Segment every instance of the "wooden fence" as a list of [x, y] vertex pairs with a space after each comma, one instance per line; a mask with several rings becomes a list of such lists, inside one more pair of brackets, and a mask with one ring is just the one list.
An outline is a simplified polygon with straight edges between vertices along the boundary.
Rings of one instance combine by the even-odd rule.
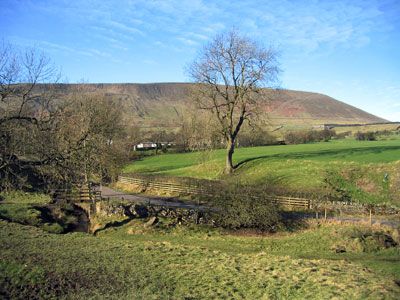
[[91, 187], [79, 187], [81, 188], [69, 189], [57, 189], [52, 191], [52, 197], [54, 202], [58, 202], [63, 201], [68, 203], [79, 202], [95, 202], [101, 200], [101, 191], [95, 189]]
[[[359, 213], [372, 212], [376, 214], [396, 215], [400, 215], [400, 210], [396, 207], [385, 205], [368, 205], [368, 204], [340, 201], [327, 200], [323, 201], [304, 198], [280, 196], [270, 195], [272, 196], [263, 196], [278, 204], [291, 209], [295, 209], [319, 211], [333, 211], [355, 213]], [[137, 177], [119, 176], [119, 182], [127, 184], [132, 184], [142, 188], [143, 191], [154, 188], [159, 191], [175, 194], [184, 195], [184, 194], [191, 195], [191, 194], [198, 195], [208, 195], [211, 197], [210, 191], [215, 188], [217, 183], [210, 181], [204, 181], [188, 180], [187, 183], [176, 183], [168, 181], [159, 177]], [[252, 199], [257, 199], [258, 195], [249, 195]]]
[[[118, 180], [120, 183], [137, 185], [138, 186], [145, 190], [149, 188], [164, 192], [171, 193], [195, 195], [205, 194], [211, 196], [210, 189], [205, 188], [198, 185], [193, 186], [176, 183], [165, 181], [158, 180], [154, 178], [136, 178], [124, 176], [119, 176]], [[270, 199], [271, 201], [283, 206], [291, 208], [309, 209], [312, 208], [312, 201], [309, 199], [293, 197], [275, 196], [267, 196], [266, 198]], [[252, 198], [257, 198], [257, 196], [252, 196]]]

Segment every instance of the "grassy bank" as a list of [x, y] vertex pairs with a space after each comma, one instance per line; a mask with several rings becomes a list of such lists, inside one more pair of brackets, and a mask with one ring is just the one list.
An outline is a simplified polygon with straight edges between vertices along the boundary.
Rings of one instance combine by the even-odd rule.
[[331, 248], [338, 244], [350, 245], [346, 238], [354, 227], [335, 227], [326, 225], [294, 233], [284, 233], [272, 236], [233, 236], [208, 227], [170, 227], [161, 223], [158, 227], [146, 228], [137, 219], [126, 225], [103, 231], [96, 237], [78, 233], [62, 235], [48, 234], [37, 228], [0, 221], [0, 283], [2, 295], [14, 297], [65, 297], [71, 299], [88, 297], [122, 299], [202, 299], [206, 298], [233, 299], [258, 299], [262, 298], [277, 299], [316, 299], [337, 297], [343, 299], [397, 299], [400, 295], [400, 289], [393, 281], [400, 277], [400, 254], [398, 248], [365, 252], [357, 248], [348, 247], [348, 253], [337, 254]]
[[[334, 161], [339, 163], [352, 162], [361, 164], [380, 163], [390, 163], [400, 160], [400, 138], [392, 140], [378, 141], [357, 141], [348, 139], [309, 144], [268, 146], [261, 147], [239, 148], [235, 150], [234, 160], [235, 164], [240, 164], [242, 168], [253, 162], [269, 164], [268, 163], [282, 162], [286, 160], [319, 162], [324, 163]], [[225, 149], [221, 149], [210, 152], [198, 152], [179, 154], [167, 154], [149, 157], [140, 161], [136, 161], [128, 165], [124, 168], [124, 172], [152, 172], [212, 179], [221, 176], [221, 170], [216, 170], [223, 167], [224, 163], [225, 153]], [[215, 172], [209, 173], [206, 166], [216, 168]]]
[[79, 225], [79, 213], [77, 216], [74, 206], [70, 204], [56, 205], [50, 203], [52, 198], [48, 195], [37, 193], [27, 193], [20, 191], [15, 191], [7, 193], [0, 193], [1, 200], [0, 203], [0, 219], [6, 220], [12, 222], [39, 227], [48, 232], [53, 233], [58, 233], [67, 232], [75, 229], [75, 227]]
[[[400, 206], [400, 201], [397, 188], [400, 177], [400, 140], [397, 136], [394, 140], [371, 141], [357, 141], [348, 139], [310, 144], [273, 146], [246, 148], [238, 148], [233, 156], [238, 167], [233, 177], [226, 177], [222, 172], [224, 164], [225, 153], [224, 149], [207, 152], [201, 152], [178, 154], [168, 154], [150, 157], [131, 163], [124, 168], [125, 173], [148, 173], [172, 176], [183, 176], [199, 178], [237, 180], [251, 184], [270, 183], [283, 186], [289, 189], [307, 191], [318, 191], [323, 188], [327, 172], [333, 171], [349, 180], [350, 187], [343, 187], [349, 189], [359, 189], [360, 199], [366, 199], [370, 193], [371, 195], [367, 201], [381, 203], [386, 201]], [[384, 182], [385, 174], [388, 174], [388, 181]]]

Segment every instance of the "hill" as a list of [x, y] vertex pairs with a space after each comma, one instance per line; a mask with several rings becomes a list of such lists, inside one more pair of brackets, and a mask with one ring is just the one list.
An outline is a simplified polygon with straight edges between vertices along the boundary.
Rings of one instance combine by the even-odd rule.
[[[119, 100], [129, 114], [143, 127], [176, 127], [182, 112], [190, 108], [190, 90], [192, 85], [188, 83], [154, 83], [144, 84], [127, 83], [123, 84], [59, 84], [56, 89], [62, 93], [68, 93], [78, 86], [90, 91], [100, 91], [113, 98]], [[385, 120], [323, 94], [290, 90], [284, 90], [274, 91], [265, 89], [264, 94], [268, 95], [268, 99], [262, 107], [262, 116], [273, 125], [312, 125], [328, 123], [344, 124], [385, 122]]]

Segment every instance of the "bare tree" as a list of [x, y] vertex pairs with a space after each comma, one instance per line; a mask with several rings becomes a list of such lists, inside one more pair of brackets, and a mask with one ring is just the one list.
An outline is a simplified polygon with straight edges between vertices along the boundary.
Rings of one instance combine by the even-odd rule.
[[44, 89], [39, 87], [40, 84], [59, 81], [59, 72], [44, 54], [36, 49], [32, 48], [21, 51], [3, 41], [0, 45], [0, 164], [0, 176], [4, 179], [3, 183], [11, 178], [18, 178], [30, 172], [26, 171], [34, 166], [44, 164], [49, 158], [35, 155], [34, 145], [38, 136], [50, 130], [57, 112], [53, 108], [54, 96], [49, 88]]
[[79, 85], [64, 93], [65, 86], [56, 83], [59, 77], [57, 70], [46, 56], [35, 48], [19, 51], [9, 45], [3, 43], [0, 48], [0, 189], [30, 187], [38, 188], [40, 184], [44, 187], [54, 184], [61, 184], [93, 179], [109, 179], [117, 173], [124, 156], [124, 129], [122, 125], [122, 109], [120, 104], [102, 94]]
[[256, 115], [258, 111], [258, 104], [264, 98], [260, 96], [260, 88], [267, 87], [276, 82], [279, 71], [277, 60], [278, 53], [272, 48], [266, 48], [251, 39], [241, 35], [234, 30], [217, 36], [204, 47], [198, 56], [189, 67], [189, 73], [192, 79], [197, 85], [193, 94], [200, 109], [210, 110], [218, 121], [221, 132], [226, 142], [227, 155], [225, 173], [232, 173], [234, 169], [233, 160], [236, 139], [243, 123]]

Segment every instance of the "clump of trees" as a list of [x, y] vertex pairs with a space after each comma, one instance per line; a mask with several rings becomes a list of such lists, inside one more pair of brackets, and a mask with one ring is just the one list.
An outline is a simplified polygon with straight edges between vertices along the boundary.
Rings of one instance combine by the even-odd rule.
[[238, 135], [244, 123], [257, 115], [260, 110], [258, 105], [265, 100], [260, 88], [270, 86], [276, 82], [279, 71], [277, 59], [278, 55], [274, 49], [265, 47], [245, 36], [240, 35], [237, 31], [233, 30], [216, 36], [212, 41], [203, 48], [199, 55], [189, 67], [189, 75], [197, 85], [193, 92], [193, 96], [199, 108], [211, 112], [217, 122], [219, 131], [223, 138], [227, 150], [225, 172], [230, 173], [234, 172], [233, 156]]
[[336, 134], [334, 130], [329, 129], [326, 129], [322, 130], [316, 130], [296, 131], [292, 131], [285, 134], [284, 139], [286, 144], [301, 144], [315, 142], [324, 141], [328, 141], [334, 137], [336, 136]]
[[83, 181], [93, 179], [109, 179], [114, 176], [123, 156], [121, 142], [123, 138], [123, 129], [121, 125], [121, 109], [118, 104], [102, 95], [97, 93], [87, 93], [83, 90], [79, 89], [69, 96], [64, 95], [57, 90], [59, 78], [59, 72], [45, 55], [36, 49], [19, 50], [10, 45], [3, 43], [0, 48], [0, 189], [23, 188], [46, 188], [71, 182]]

